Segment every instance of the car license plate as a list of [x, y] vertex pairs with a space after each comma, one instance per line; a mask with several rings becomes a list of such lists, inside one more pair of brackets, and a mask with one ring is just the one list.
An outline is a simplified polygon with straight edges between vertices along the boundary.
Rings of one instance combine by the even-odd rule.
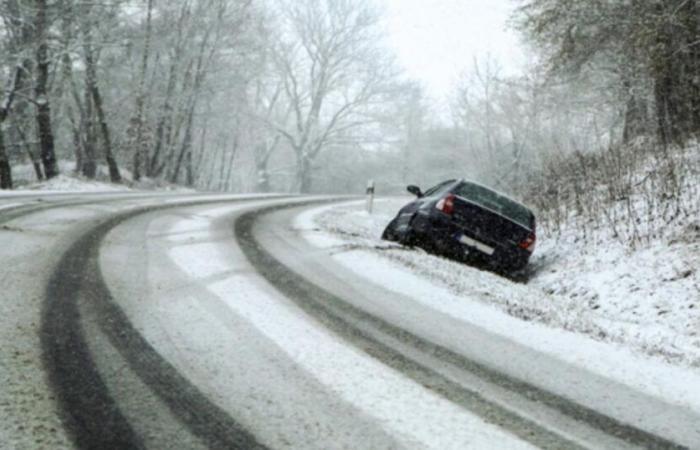
[[495, 249], [483, 243], [469, 237], [465, 235], [461, 235], [458, 240], [461, 243], [465, 245], [476, 249], [490, 256], [493, 255]]

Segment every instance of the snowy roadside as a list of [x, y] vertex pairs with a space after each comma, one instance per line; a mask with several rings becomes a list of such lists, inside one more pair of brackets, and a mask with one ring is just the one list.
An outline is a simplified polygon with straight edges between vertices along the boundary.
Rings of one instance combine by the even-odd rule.
[[500, 334], [655, 395], [700, 409], [700, 279], [696, 267], [700, 266], [700, 240], [691, 236], [684, 241], [663, 243], [628, 254], [616, 245], [587, 248], [585, 254], [578, 251], [579, 245], [562, 237], [558, 240], [541, 239], [532, 263], [534, 273], [527, 284], [515, 283], [497, 275], [379, 240], [383, 228], [407, 198], [378, 200], [373, 216], [364, 212], [362, 202], [356, 202], [311, 210], [299, 216], [295, 225], [311, 243], [331, 251], [337, 261], [363, 276], [392, 290], [402, 293], [467, 322], [473, 322]]
[[0, 191], [0, 197], [22, 196], [39, 194], [44, 195], [71, 193], [100, 193], [165, 191], [179, 193], [196, 193], [196, 190], [153, 180], [145, 178], [138, 182], [134, 182], [131, 174], [128, 170], [120, 169], [124, 184], [115, 184], [108, 182], [109, 178], [107, 167], [102, 165], [98, 166], [96, 179], [91, 180], [75, 173], [75, 163], [68, 161], [59, 161], [61, 174], [49, 180], [36, 181], [36, 176], [31, 165], [20, 165], [13, 168], [13, 174], [16, 190]]
[[72, 175], [60, 174], [52, 179], [23, 186], [21, 189], [10, 191], [9, 194], [21, 195], [29, 193], [39, 193], [44, 194], [74, 192], [81, 192], [85, 193], [92, 192], [120, 192], [131, 191], [130, 188], [124, 185], [118, 185], [99, 181], [91, 180]]

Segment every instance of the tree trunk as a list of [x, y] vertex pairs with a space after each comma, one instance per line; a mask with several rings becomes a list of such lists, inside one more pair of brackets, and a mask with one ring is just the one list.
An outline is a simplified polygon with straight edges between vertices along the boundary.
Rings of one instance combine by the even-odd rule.
[[24, 148], [31, 162], [35, 172], [38, 181], [43, 181], [45, 178], [42, 168], [41, 161], [34, 152], [31, 148], [31, 144], [27, 140], [26, 136], [22, 129], [15, 123], [15, 128], [16, 132], [19, 137], [19, 143], [20, 147]]
[[6, 190], [13, 188], [13, 183], [11, 169], [4, 142], [4, 133], [2, 127], [2, 121], [0, 121], [0, 189]]
[[177, 183], [182, 165], [186, 155], [191, 151], [192, 137], [192, 129], [194, 117], [194, 106], [192, 106], [188, 114], [186, 127], [181, 148], [177, 159], [176, 164], [170, 179], [171, 183]]
[[142, 167], [145, 158], [144, 137], [144, 112], [146, 76], [148, 68], [148, 62], [150, 53], [152, 12], [153, 6], [153, 0], [148, 0], [147, 7], [146, 32], [144, 43], [143, 54], [139, 82], [139, 86], [136, 101], [136, 111], [134, 121], [136, 125], [136, 132], [134, 146], [133, 175], [135, 181], [140, 180]]
[[232, 191], [233, 186], [233, 182], [234, 164], [239, 148], [239, 140], [237, 135], [234, 139], [228, 160], [228, 161], [225, 165], [227, 170], [225, 178], [226, 182], [224, 190], [228, 192]]
[[110, 179], [111, 183], [118, 183], [122, 181], [118, 166], [112, 151], [112, 143], [109, 128], [104, 111], [103, 102], [97, 81], [96, 69], [92, 46], [91, 30], [84, 30], [85, 40], [83, 47], [86, 67], [86, 84], [92, 100], [98, 120], [103, 142], [105, 157], [108, 167]]
[[296, 183], [298, 188], [298, 192], [304, 194], [310, 193], [312, 185], [311, 170], [312, 172], [311, 162], [308, 156], [303, 151], [297, 153], [297, 176]]
[[[204, 36], [199, 46], [199, 53], [196, 59], [196, 64], [194, 68], [194, 72], [185, 76], [185, 79], [191, 79], [192, 83], [190, 96], [187, 104], [188, 108], [185, 112], [185, 132], [179, 156], [178, 157], [175, 169], [171, 178], [172, 183], [176, 183], [182, 166], [183, 157], [188, 157], [187, 164], [188, 170], [191, 166], [192, 138], [192, 131], [194, 119], [194, 115], [198, 104], [200, 90], [205, 78], [207, 65], [211, 58], [211, 53], [208, 57], [205, 51], [209, 42], [211, 29], [207, 28]], [[188, 83], [183, 81], [183, 90], [187, 87]], [[190, 65], [188, 72], [192, 69]], [[188, 176], [188, 182], [190, 181]]]
[[170, 68], [168, 82], [165, 94], [164, 102], [161, 109], [161, 113], [156, 128], [156, 132], [154, 152], [149, 161], [146, 171], [147, 176], [152, 177], [160, 175], [161, 170], [160, 158], [166, 145], [166, 138], [170, 133], [170, 124], [172, 120], [172, 107], [171, 103], [176, 83], [176, 78], [177, 58], [173, 58]]
[[629, 82], [625, 80], [624, 85], [624, 91], [627, 96], [623, 129], [623, 143], [627, 143], [644, 134], [647, 127], [647, 106], [644, 100], [640, 99], [633, 91]]
[[70, 110], [69, 112], [69, 116], [71, 124], [71, 134], [73, 142], [74, 149], [75, 165], [75, 173], [78, 174], [82, 173], [84, 161], [84, 157], [83, 146], [82, 147], [80, 128], [74, 116]]
[[[226, 147], [223, 145], [217, 145], [217, 152], [214, 158], [212, 158], [211, 179], [216, 179], [217, 183], [210, 183], [208, 187], [211, 190], [224, 191], [226, 186], [225, 182], [226, 180]], [[216, 178], [214, 176], [216, 173]]]
[[194, 174], [193, 163], [192, 150], [191, 146], [187, 153], [186, 160], [186, 184], [189, 188], [194, 186]]
[[64, 83], [67, 83], [70, 95], [77, 110], [77, 116], [69, 100], [65, 100], [65, 106], [71, 126], [71, 134], [74, 147], [75, 167], [76, 174], [81, 174], [89, 179], [94, 179], [96, 175], [95, 140], [89, 123], [92, 115], [92, 108], [89, 94], [86, 88], [82, 100], [80, 92], [73, 73], [73, 62], [71, 56], [71, 47], [75, 38], [73, 30], [73, 20], [76, 14], [69, 2], [63, 15], [62, 26], [63, 52], [61, 56], [61, 70]]
[[[26, 97], [21, 97], [15, 101], [14, 112], [14, 128], [21, 141], [16, 144], [28, 155], [30, 160], [34, 166], [37, 177], [40, 181], [45, 179], [42, 167], [41, 158], [30, 143], [31, 139], [27, 139], [27, 133], [31, 134], [34, 131], [31, 123], [32, 117], [32, 113], [30, 109], [30, 103]], [[22, 59], [22, 76], [16, 78], [16, 92], [26, 92], [31, 90], [31, 81], [34, 75], [34, 62], [29, 58]], [[27, 38], [22, 42], [27, 42]]]
[[38, 181], [43, 181], [45, 178], [42, 167], [41, 162], [31, 150], [28, 145], [26, 148], [28, 152], [31, 159], [32, 165], [36, 176]]
[[83, 145], [84, 151], [82, 168], [82, 172], [85, 177], [89, 179], [95, 179], [97, 170], [96, 146], [97, 140], [93, 122], [93, 104], [88, 86], [86, 84], [84, 98], [85, 109], [82, 123], [84, 139]]
[[[201, 176], [208, 158], [207, 146], [209, 145], [208, 140], [210, 124], [210, 119], [212, 115], [211, 107], [208, 105], [207, 111], [204, 117], [204, 122], [200, 129], [199, 142], [198, 149], [196, 154], [197, 156], [194, 162], [193, 167], [194, 172]], [[207, 173], [202, 175], [207, 176]]]
[[673, 124], [676, 117], [675, 110], [671, 93], [671, 79], [667, 74], [663, 73], [655, 81], [654, 91], [658, 129], [659, 136], [663, 145], [666, 146], [678, 141], [679, 137], [677, 133], [677, 125]]
[[37, 64], [37, 76], [35, 90], [35, 99], [37, 106], [37, 114], [36, 118], [38, 135], [41, 148], [41, 158], [44, 168], [44, 173], [49, 180], [59, 174], [58, 164], [56, 160], [54, 139], [51, 121], [51, 114], [50, 101], [48, 95], [49, 61], [48, 57], [47, 28], [47, 0], [36, 0], [36, 20], [35, 24], [38, 43], [36, 56]]
[[[173, 101], [174, 92], [177, 82], [177, 68], [181, 65], [184, 48], [183, 44], [189, 36], [181, 35], [175, 45], [168, 73], [168, 81], [164, 98], [159, 117], [157, 123], [155, 133], [155, 140], [153, 154], [147, 161], [146, 168], [146, 174], [150, 177], [157, 177], [161, 175], [169, 161], [161, 162], [160, 160], [163, 153], [169, 152], [171, 129], [172, 129]], [[186, 21], [190, 16], [190, 5], [186, 2], [183, 3], [177, 25], [179, 29], [186, 26]]]
[[4, 98], [0, 106], [0, 189], [13, 189], [13, 184], [11, 167], [4, 140], [4, 134], [3, 125], [8, 116], [15, 96], [16, 90], [22, 79], [22, 68], [17, 67], [10, 84], [6, 90]]
[[38, 35], [36, 23], [25, 15], [20, 1], [15, 0], [4, 2], [8, 9], [7, 16], [10, 26], [14, 30], [15, 39], [10, 39], [9, 50], [16, 64], [21, 61], [21, 66], [17, 67], [13, 87], [14, 91], [9, 93], [13, 96], [15, 92], [25, 93], [14, 102], [13, 122], [14, 136], [19, 138], [12, 144], [28, 155], [33, 166], [38, 180], [44, 180], [40, 157], [35, 151], [27, 138], [27, 133], [35, 133], [33, 122], [37, 118], [32, 111], [28, 93], [33, 89], [32, 82], [35, 75], [35, 61], [27, 50], [34, 47], [38, 41], [44, 35]]

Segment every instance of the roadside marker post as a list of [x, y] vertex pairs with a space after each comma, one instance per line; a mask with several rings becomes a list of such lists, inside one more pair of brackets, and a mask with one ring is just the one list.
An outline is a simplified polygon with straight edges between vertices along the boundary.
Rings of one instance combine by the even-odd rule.
[[366, 191], [367, 199], [366, 207], [369, 214], [372, 214], [373, 210], [373, 205], [375, 190], [375, 184], [374, 180], [370, 180], [368, 183]]

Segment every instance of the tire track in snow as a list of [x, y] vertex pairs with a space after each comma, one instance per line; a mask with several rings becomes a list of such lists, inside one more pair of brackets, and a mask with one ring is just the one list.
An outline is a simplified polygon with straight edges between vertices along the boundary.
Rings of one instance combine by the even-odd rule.
[[[91, 205], [98, 205], [110, 202], [120, 202], [129, 200], [148, 199], [156, 199], [160, 197], [156, 196], [150, 196], [147, 194], [97, 194], [93, 200], [77, 199], [72, 198], [55, 200], [49, 196], [41, 196], [31, 197], [31, 203], [20, 204], [5, 208], [0, 208], [0, 226], [9, 222], [29, 215], [36, 214], [53, 209], [65, 207], [71, 207]], [[55, 197], [63, 197], [63, 195], [58, 195]], [[105, 198], [98, 198], [103, 195]], [[21, 195], [18, 199], [22, 199]]]
[[76, 201], [78, 202], [65, 201], [53, 203], [46, 203], [42, 200], [35, 200], [35, 203], [18, 205], [0, 210], [0, 225], [4, 225], [8, 222], [21, 218], [25, 216], [51, 209], [60, 207], [73, 206], [78, 206], [87, 202]]
[[100, 272], [98, 255], [101, 242], [110, 230], [130, 218], [153, 211], [206, 204], [226, 203], [248, 200], [243, 198], [235, 200], [206, 200], [139, 208], [114, 216], [91, 229], [75, 242], [61, 260], [53, 274], [47, 287], [41, 322], [41, 341], [44, 363], [51, 386], [56, 394], [65, 427], [79, 448], [139, 449], [144, 447], [142, 439], [136, 434], [102, 380], [91, 356], [81, 324], [79, 302], [92, 302], [99, 312], [100, 327], [134, 372], [188, 429], [194, 435], [211, 448], [242, 449], [265, 448], [224, 411], [213, 403], [156, 352], [132, 325], [122, 310], [113, 300]]

